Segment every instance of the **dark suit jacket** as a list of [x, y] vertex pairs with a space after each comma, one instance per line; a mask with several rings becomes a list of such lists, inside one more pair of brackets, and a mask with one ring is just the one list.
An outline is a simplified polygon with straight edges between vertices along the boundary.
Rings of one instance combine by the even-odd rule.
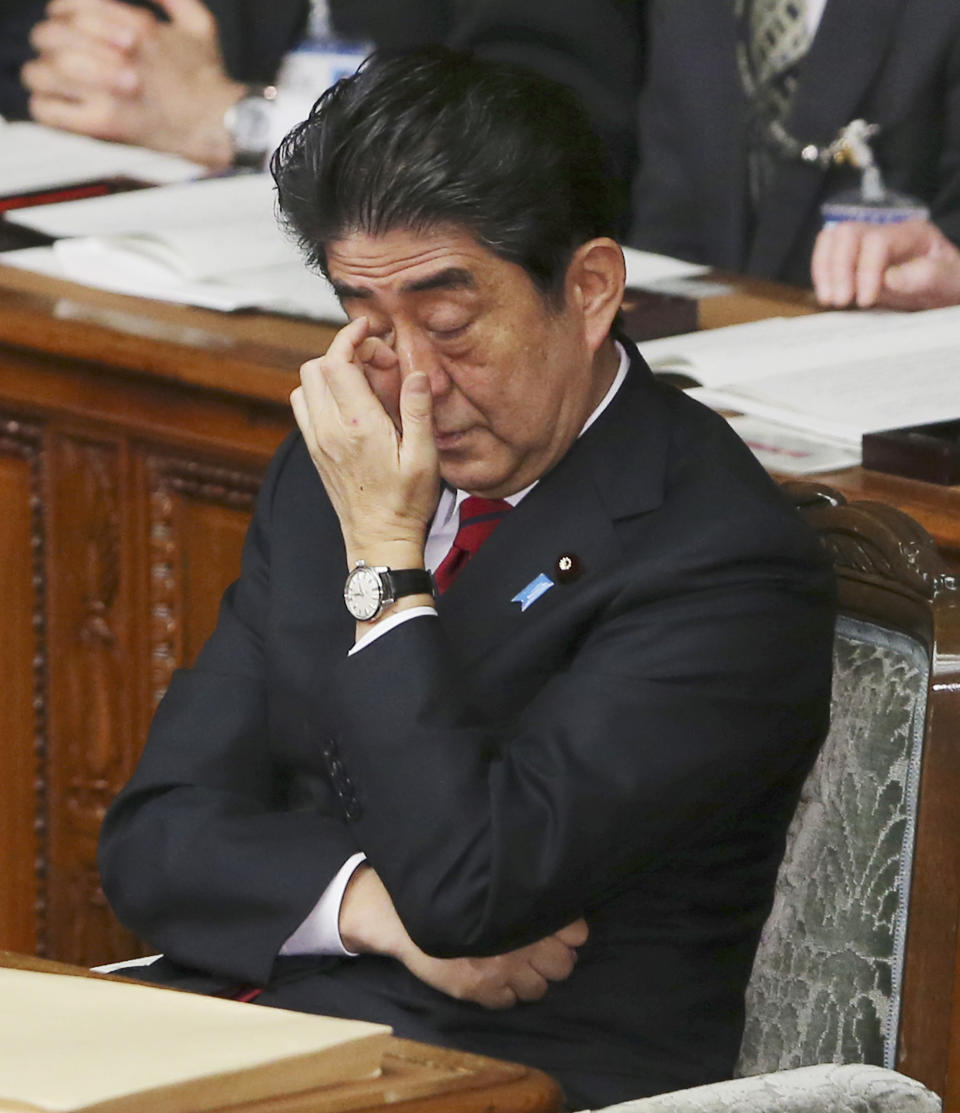
[[[338, 525], [300, 437], [286, 441], [266, 478], [246, 546], [242, 577], [225, 595], [217, 629], [192, 670], [177, 673], [159, 710], [139, 768], [106, 817], [100, 848], [104, 888], [122, 921], [176, 962], [226, 981], [269, 984], [263, 1002], [389, 1021], [398, 1033], [528, 1062], [559, 1077], [572, 1104], [599, 1104], [727, 1076], [738, 1051], [743, 993], [795, 799], [827, 722], [832, 631], [831, 580], [818, 544], [723, 420], [652, 377], [638, 356], [624, 386], [606, 412], [504, 522], [438, 603], [439, 618], [412, 619], [349, 658], [354, 629], [341, 600], [346, 561]], [[592, 932], [572, 976], [538, 1002], [495, 1013], [442, 996], [386, 958], [278, 960], [274, 957], [346, 858], [360, 847], [380, 874], [414, 940], [435, 955], [492, 954], [532, 942], [585, 914]], [[510, 599], [566, 552], [579, 556], [581, 576], [553, 586], [524, 612]]]
[[[711, 0], [648, 0], [648, 73], [641, 104], [640, 135], [642, 166], [634, 191], [632, 244], [734, 270], [808, 284], [812, 245], [820, 225], [819, 204], [832, 193], [857, 185], [860, 176], [850, 168], [823, 170], [796, 162], [782, 164], [757, 215], [752, 242], [748, 233], [745, 106], [736, 68], [733, 4]], [[931, 207], [933, 218], [949, 237], [960, 244], [960, 4], [933, 0], [828, 0], [818, 33], [803, 64], [788, 131], [805, 142], [827, 143], [848, 121], [859, 116], [883, 128], [874, 149], [889, 186], [922, 198]]]

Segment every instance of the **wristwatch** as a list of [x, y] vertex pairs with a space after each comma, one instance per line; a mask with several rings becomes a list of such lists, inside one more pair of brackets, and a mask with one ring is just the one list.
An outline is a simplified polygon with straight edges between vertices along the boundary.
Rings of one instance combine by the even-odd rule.
[[224, 114], [223, 123], [230, 136], [234, 150], [234, 165], [240, 166], [261, 167], [270, 147], [271, 123], [278, 88], [271, 85], [248, 85], [244, 96], [228, 108]]
[[431, 574], [423, 569], [394, 570], [384, 566], [370, 566], [360, 559], [347, 576], [344, 588], [344, 599], [347, 610], [356, 621], [370, 621], [379, 616], [383, 610], [405, 596], [420, 594], [433, 595], [433, 582]]

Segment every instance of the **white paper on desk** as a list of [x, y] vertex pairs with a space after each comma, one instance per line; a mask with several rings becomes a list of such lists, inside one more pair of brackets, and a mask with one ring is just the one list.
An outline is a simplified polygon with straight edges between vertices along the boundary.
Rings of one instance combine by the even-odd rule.
[[207, 174], [207, 168], [178, 157], [138, 147], [103, 141], [26, 122], [0, 123], [0, 196], [13, 196], [29, 192], [118, 176], [123, 176], [150, 183], [165, 183], [188, 180]]
[[837, 311], [791, 317], [779, 317], [654, 340], [642, 344], [642, 354], [654, 370], [682, 371], [707, 387], [723, 387], [840, 360], [847, 354], [854, 357], [871, 348], [883, 349], [892, 331], [910, 328], [916, 315], [883, 310]]
[[691, 263], [668, 256], [627, 247], [623, 247], [626, 270], [626, 284], [628, 288], [643, 288], [656, 285], [664, 281], [684, 279], [706, 273], [711, 268], [698, 264]]
[[273, 183], [267, 174], [248, 174], [20, 210], [13, 214], [17, 222], [61, 238], [52, 247], [56, 267], [35, 249], [6, 253], [3, 259], [11, 265], [36, 269], [107, 290], [224, 310], [256, 307], [337, 322], [346, 318], [326, 279], [308, 271], [291, 239], [282, 231], [275, 216]]
[[960, 418], [960, 331], [955, 328], [950, 342], [941, 346], [925, 345], [913, 351], [894, 350], [855, 360], [845, 360], [718, 389], [700, 388], [689, 393], [716, 408], [732, 409], [813, 433], [829, 436], [856, 446], [864, 433], [900, 427]]
[[768, 471], [793, 476], [808, 475], [837, 470], [858, 465], [862, 457], [860, 448], [797, 430], [777, 423], [746, 415], [728, 416], [728, 422]]
[[[105, 266], [102, 273], [94, 273], [86, 266], [81, 281], [86, 285], [111, 291], [229, 312], [252, 308], [262, 308], [273, 312], [306, 317], [337, 323], [347, 319], [327, 280], [306, 270], [302, 264], [294, 263], [240, 272], [226, 280], [188, 283], [158, 269], [150, 279], [142, 265], [134, 265], [138, 273], [131, 278], [114, 266]], [[73, 241], [61, 241], [59, 258], [53, 247], [38, 247], [3, 253], [2, 260], [4, 264], [62, 279], [75, 280], [63, 263], [63, 245]]]
[[[250, 235], [252, 229], [266, 227], [276, 230], [278, 240], [284, 241], [276, 225], [273, 184], [269, 175], [258, 173], [208, 179], [110, 195], [15, 210], [6, 215], [8, 220], [54, 237], [101, 236], [157, 236], [194, 229], [222, 230], [224, 237], [240, 228]], [[225, 241], [221, 247], [227, 251], [229, 246]]]

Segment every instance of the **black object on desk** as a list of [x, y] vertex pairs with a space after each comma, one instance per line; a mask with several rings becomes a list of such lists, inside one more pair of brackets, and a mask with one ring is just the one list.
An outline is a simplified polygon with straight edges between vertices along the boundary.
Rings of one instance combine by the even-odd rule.
[[863, 467], [869, 469], [945, 485], [960, 484], [960, 419], [951, 420], [866, 434], [862, 437]]

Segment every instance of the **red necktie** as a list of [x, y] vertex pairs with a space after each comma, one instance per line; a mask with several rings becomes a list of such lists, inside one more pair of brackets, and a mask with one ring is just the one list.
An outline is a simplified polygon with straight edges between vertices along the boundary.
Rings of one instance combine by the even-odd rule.
[[459, 528], [451, 548], [435, 571], [434, 578], [438, 590], [441, 594], [448, 589], [457, 575], [499, 524], [505, 515], [513, 507], [503, 499], [491, 499], [469, 496], [461, 504], [459, 510]]

